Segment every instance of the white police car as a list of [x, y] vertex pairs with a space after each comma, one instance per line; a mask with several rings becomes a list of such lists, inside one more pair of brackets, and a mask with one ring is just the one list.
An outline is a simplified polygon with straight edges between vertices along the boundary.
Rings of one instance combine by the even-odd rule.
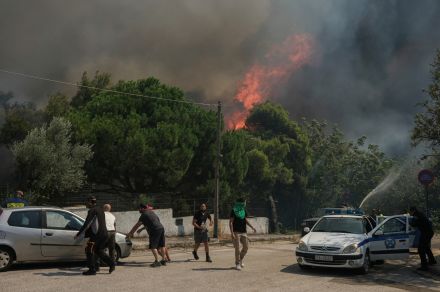
[[305, 228], [307, 233], [300, 241], [296, 250], [297, 262], [301, 268], [312, 266], [323, 267], [351, 268], [358, 269], [363, 273], [367, 273], [372, 263], [379, 261], [395, 259], [405, 259], [409, 257], [409, 249], [412, 245], [414, 238], [414, 233], [409, 224], [409, 215], [398, 215], [388, 217], [376, 227], [375, 222], [366, 216], [346, 215], [329, 215], [323, 217], [314, 225], [312, 229]]

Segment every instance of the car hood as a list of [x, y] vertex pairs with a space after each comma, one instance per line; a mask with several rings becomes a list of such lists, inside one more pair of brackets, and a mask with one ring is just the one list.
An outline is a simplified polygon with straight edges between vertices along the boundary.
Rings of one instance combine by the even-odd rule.
[[351, 244], [358, 243], [365, 239], [367, 236], [363, 234], [356, 234], [340, 233], [318, 232], [311, 232], [301, 239], [308, 245], [313, 245], [322, 246], [322, 245], [338, 247], [342, 248]]

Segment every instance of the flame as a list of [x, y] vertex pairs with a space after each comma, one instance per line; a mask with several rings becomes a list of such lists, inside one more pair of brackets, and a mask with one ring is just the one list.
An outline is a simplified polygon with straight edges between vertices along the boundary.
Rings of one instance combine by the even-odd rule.
[[245, 120], [252, 108], [268, 99], [274, 88], [287, 81], [290, 76], [304, 65], [310, 63], [313, 52], [313, 40], [308, 34], [300, 34], [298, 35], [292, 35], [287, 38], [280, 44], [275, 45], [271, 49], [265, 56], [262, 64], [260, 63], [254, 64], [245, 75], [233, 100], [241, 104], [243, 109], [232, 113], [228, 119], [228, 129], [239, 129], [245, 127]]

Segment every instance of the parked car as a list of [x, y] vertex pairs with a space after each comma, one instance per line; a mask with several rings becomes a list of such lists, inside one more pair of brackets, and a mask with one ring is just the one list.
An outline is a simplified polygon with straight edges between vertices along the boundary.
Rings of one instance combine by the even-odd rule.
[[[74, 236], [84, 223], [84, 219], [73, 213], [59, 208], [51, 207], [23, 207], [25, 208], [0, 209], [0, 271], [6, 271], [13, 263], [30, 262], [71, 261], [82, 261], [86, 260], [85, 251], [85, 245], [87, 240], [83, 238], [74, 239]], [[124, 234], [116, 233], [115, 261], [127, 257], [131, 254], [132, 243]]]
[[387, 217], [383, 222], [374, 227], [370, 218], [366, 216], [346, 215], [331, 215], [323, 217], [315, 224], [311, 230], [305, 227], [306, 235], [301, 239], [295, 251], [299, 268], [313, 267], [311, 266], [322, 267], [349, 268], [356, 269], [363, 273], [367, 273], [372, 263], [385, 260], [398, 259], [405, 259], [409, 257], [409, 250], [414, 239], [414, 232], [409, 224], [409, 215], [400, 215]]

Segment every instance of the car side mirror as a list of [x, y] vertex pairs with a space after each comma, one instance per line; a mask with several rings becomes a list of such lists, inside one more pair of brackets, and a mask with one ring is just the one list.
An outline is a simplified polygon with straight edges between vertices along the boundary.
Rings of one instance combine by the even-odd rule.
[[306, 227], [302, 230], [306, 233], [309, 233], [310, 232], [310, 228], [309, 227]]
[[377, 230], [374, 235], [375, 236], [382, 236], [384, 234], [382, 230]]

